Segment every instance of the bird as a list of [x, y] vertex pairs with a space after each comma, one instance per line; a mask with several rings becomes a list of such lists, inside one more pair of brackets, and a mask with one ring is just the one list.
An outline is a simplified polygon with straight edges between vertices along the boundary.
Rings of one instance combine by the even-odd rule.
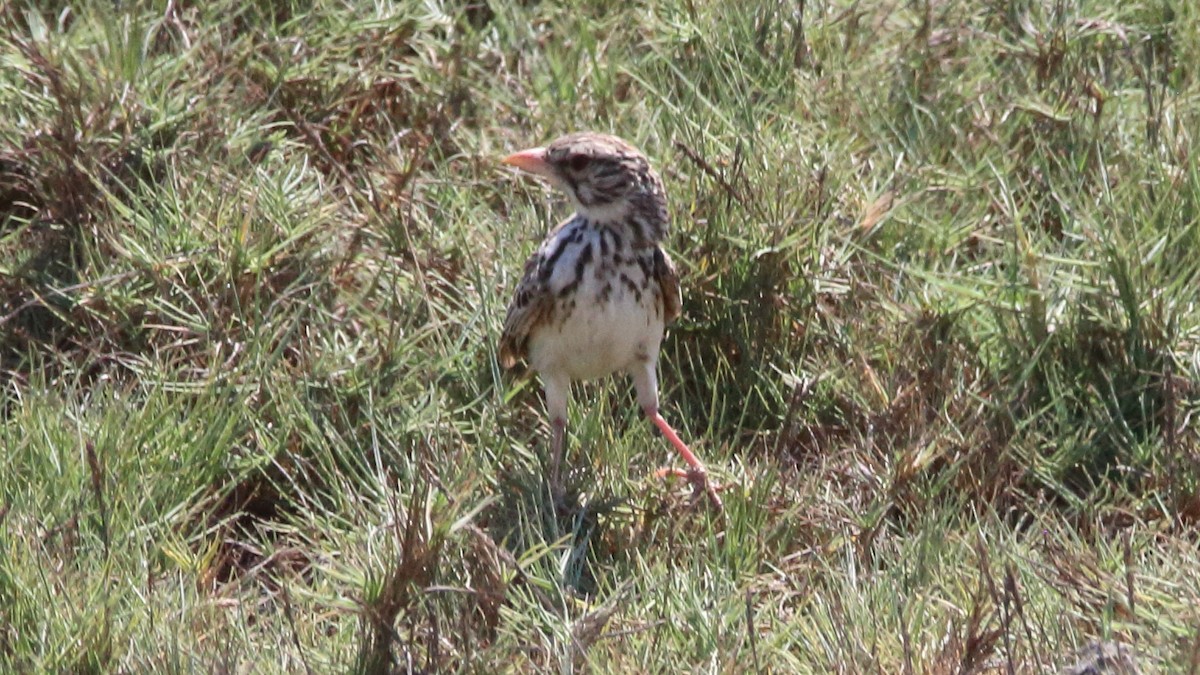
[[655, 473], [660, 477], [670, 474], [686, 477], [718, 512], [722, 509], [721, 499], [702, 462], [663, 417], [659, 409], [657, 362], [666, 326], [681, 315], [682, 299], [678, 272], [662, 244], [669, 231], [669, 216], [664, 184], [643, 153], [620, 137], [594, 132], [577, 132], [560, 137], [547, 144], [507, 155], [502, 162], [542, 178], [568, 197], [576, 212], [549, 231], [537, 250], [529, 257], [506, 314], [498, 347], [500, 364], [507, 369], [524, 360], [540, 377], [552, 428], [550, 484], [556, 496], [563, 494], [560, 475], [571, 381], [598, 379], [623, 371], [631, 377], [642, 412], [687, 462], [688, 470], [662, 469]]

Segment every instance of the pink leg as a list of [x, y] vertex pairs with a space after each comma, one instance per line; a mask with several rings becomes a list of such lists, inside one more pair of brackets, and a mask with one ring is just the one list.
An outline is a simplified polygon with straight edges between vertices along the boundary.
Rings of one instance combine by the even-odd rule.
[[[715, 509], [719, 511], [723, 510], [723, 504], [715, 488], [708, 479], [706, 470], [703, 464], [665, 420], [654, 406], [646, 406], [644, 411], [654, 424], [682, 456], [692, 469], [682, 474], [693, 484], [697, 494], [704, 490]], [[655, 473], [661, 477], [674, 472], [661, 470]]]
[[561, 479], [561, 463], [565, 433], [565, 419], [555, 418], [552, 422], [553, 435], [552, 442], [552, 450], [550, 470], [550, 485], [556, 500], [564, 494]]
[[552, 427], [552, 440], [549, 481], [553, 498], [557, 501], [562, 499], [564, 492], [561, 476], [561, 469], [565, 440], [565, 431], [567, 415], [567, 401], [569, 393], [570, 381], [563, 373], [542, 373], [546, 403]]
[[706, 493], [711, 503], [718, 512], [724, 508], [715, 487], [709, 482], [706, 469], [702, 463], [658, 412], [658, 395], [656, 365], [654, 360], [648, 360], [631, 367], [629, 372], [633, 379], [639, 402], [647, 416], [655, 426], [668, 440], [681, 455], [691, 468], [685, 473], [678, 470], [661, 470], [655, 473], [660, 477], [673, 473], [687, 478], [693, 485], [697, 495], [702, 491]]
[[653, 408], [648, 408], [644, 411], [653, 423], [662, 433], [692, 468], [701, 472], [706, 472], [705, 468], [701, 462], [685, 443], [682, 441], [674, 430], [665, 420], [657, 410]]

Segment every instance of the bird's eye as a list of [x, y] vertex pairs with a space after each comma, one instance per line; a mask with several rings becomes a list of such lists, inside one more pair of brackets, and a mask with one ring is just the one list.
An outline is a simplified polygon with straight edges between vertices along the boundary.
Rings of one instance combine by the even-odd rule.
[[589, 161], [588, 157], [586, 155], [576, 154], [569, 159], [569, 165], [572, 171], [579, 172], [583, 170], [587, 165]]

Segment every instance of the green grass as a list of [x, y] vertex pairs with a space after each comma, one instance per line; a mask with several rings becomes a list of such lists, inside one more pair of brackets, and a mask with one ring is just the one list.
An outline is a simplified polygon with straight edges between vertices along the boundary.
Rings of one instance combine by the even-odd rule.
[[[1145, 672], [1200, 672], [1197, 524], [1200, 520], [1200, 169], [1195, 161], [1200, 114], [1200, 13], [1192, 4], [1162, 2], [644, 3], [217, 2], [7, 3], [0, 15], [0, 538], [0, 672], [1056, 672], [1093, 640], [1129, 644]], [[569, 507], [555, 512], [544, 479], [549, 433], [536, 380], [501, 372], [494, 352], [503, 313], [525, 258], [566, 205], [545, 186], [501, 168], [502, 154], [584, 127], [615, 132], [643, 147], [664, 176], [675, 216], [669, 245], [683, 275], [685, 312], [663, 345], [664, 410], [727, 488], [725, 516], [688, 507], [686, 488], [651, 477], [657, 465], [678, 461], [641, 419], [625, 380], [578, 386], [569, 426]]]

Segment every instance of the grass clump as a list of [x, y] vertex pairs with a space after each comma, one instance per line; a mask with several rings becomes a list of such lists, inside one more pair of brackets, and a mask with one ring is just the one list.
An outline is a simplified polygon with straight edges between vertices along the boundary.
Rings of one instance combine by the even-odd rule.
[[[896, 7], [838, 3], [449, 4], [405, 2], [12, 5], [0, 17], [0, 311], [0, 671], [498, 672], [502, 671], [1021, 672], [1058, 670], [1103, 647], [1131, 654], [1146, 672], [1189, 672], [1198, 662], [1195, 525], [1200, 517], [1197, 207], [1200, 173], [1191, 160], [1200, 115], [1196, 10], [1147, 0], [1114, 7], [1084, 0], [1072, 3], [913, 3]], [[673, 204], [671, 247], [685, 284], [685, 312], [663, 345], [664, 408], [728, 487], [724, 517], [688, 509], [682, 489], [649, 477], [668, 449], [644, 429], [625, 382], [584, 385], [569, 428], [570, 508], [555, 510], [543, 479], [547, 430], [535, 381], [500, 373], [493, 350], [504, 308], [525, 257], [564, 208], [543, 187], [499, 170], [502, 153], [587, 127], [633, 139], [662, 171]]]

